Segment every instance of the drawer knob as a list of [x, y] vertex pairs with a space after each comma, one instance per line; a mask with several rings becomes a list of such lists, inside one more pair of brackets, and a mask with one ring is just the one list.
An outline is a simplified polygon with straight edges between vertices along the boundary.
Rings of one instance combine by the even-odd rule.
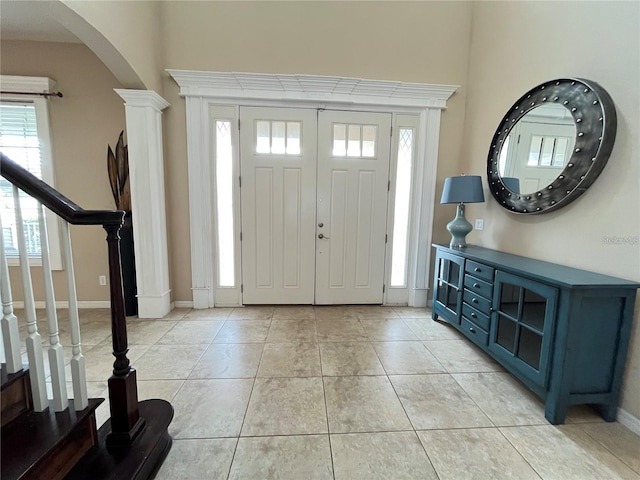
[[472, 301], [472, 303], [476, 303], [476, 304], [478, 303], [478, 299], [477, 298], [473, 298]]
[[476, 317], [477, 319], [477, 315], [475, 313], [471, 313], [471, 317], [475, 319]]
[[473, 327], [469, 327], [469, 330], [470, 332], [475, 334], [476, 332], [476, 331]]
[[479, 288], [480, 286], [480, 284], [476, 283], [474, 283], [473, 286], [475, 288]]
[[475, 270], [473, 271], [477, 272], [481, 272], [481, 269], [477, 267], [473, 269]]

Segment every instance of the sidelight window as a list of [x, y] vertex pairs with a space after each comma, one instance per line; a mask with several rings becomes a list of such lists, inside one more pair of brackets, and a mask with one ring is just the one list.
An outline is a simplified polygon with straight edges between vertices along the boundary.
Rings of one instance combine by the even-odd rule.
[[218, 287], [235, 287], [235, 269], [233, 199], [233, 166], [231, 122], [227, 120], [217, 120], [215, 124], [216, 165], [216, 200], [217, 212], [218, 276]]
[[406, 287], [407, 281], [408, 243], [411, 196], [412, 163], [414, 155], [414, 128], [399, 128], [399, 141], [397, 155], [397, 162], [394, 209], [393, 239], [392, 254], [391, 287]]

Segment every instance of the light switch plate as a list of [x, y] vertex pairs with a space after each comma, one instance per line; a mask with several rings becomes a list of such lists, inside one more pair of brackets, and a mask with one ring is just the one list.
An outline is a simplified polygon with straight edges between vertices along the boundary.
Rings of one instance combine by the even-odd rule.
[[476, 219], [475, 222], [475, 229], [478, 230], [483, 230], [484, 226], [484, 222], [483, 219]]

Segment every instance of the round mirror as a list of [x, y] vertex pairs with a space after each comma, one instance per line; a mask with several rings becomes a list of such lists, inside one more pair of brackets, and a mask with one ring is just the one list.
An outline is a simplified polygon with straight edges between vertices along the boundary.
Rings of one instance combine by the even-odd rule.
[[500, 205], [512, 212], [530, 214], [545, 213], [564, 206], [582, 194], [593, 182], [604, 167], [612, 150], [616, 132], [616, 114], [613, 102], [605, 90], [596, 83], [581, 79], [559, 79], [542, 84], [526, 93], [509, 111], [502, 120], [493, 138], [489, 154], [487, 171], [490, 190]]

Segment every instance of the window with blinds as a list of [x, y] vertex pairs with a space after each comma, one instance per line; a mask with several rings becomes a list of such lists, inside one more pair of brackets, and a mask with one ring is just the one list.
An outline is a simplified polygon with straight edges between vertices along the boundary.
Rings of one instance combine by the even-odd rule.
[[[39, 178], [43, 178], [41, 144], [38, 133], [36, 106], [30, 102], [8, 102], [2, 101], [0, 105], [0, 151]], [[16, 223], [14, 210], [13, 187], [6, 179], [0, 176], [0, 214], [2, 218], [3, 239], [6, 253], [8, 257], [18, 257], [18, 251]], [[32, 257], [40, 257], [40, 235], [38, 223], [37, 201], [20, 191], [20, 197], [28, 255]]]

